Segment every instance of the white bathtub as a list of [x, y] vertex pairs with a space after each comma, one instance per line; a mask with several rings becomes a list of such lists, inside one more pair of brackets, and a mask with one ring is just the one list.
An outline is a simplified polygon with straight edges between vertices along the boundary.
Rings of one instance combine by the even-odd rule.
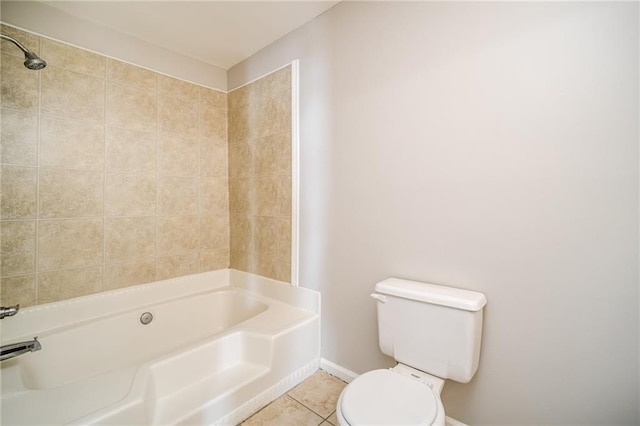
[[[125, 425], [194, 424], [236, 424], [314, 372], [319, 365], [319, 294], [234, 270], [222, 270], [164, 281], [25, 309], [1, 322], [3, 345], [37, 337], [43, 349], [2, 362], [1, 423], [9, 425], [34, 424], [104, 424]], [[147, 311], [154, 315], [151, 323], [143, 326], [139, 317]]]

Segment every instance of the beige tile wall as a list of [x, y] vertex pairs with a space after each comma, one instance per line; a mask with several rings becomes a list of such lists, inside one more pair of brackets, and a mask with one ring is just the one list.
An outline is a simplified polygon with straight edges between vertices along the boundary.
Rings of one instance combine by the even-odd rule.
[[[49, 64], [43, 71], [35, 72], [24, 68], [22, 54], [14, 45], [2, 40], [0, 69], [1, 87], [1, 256], [0, 269], [1, 303], [28, 306], [186, 274], [229, 267], [230, 240], [227, 153], [227, 94], [162, 75], [3, 25], [2, 32], [15, 37], [44, 58]], [[285, 185], [285, 170], [277, 170], [263, 184], [272, 193]], [[271, 108], [278, 108], [278, 97], [268, 97]], [[271, 206], [270, 213], [282, 213], [278, 220], [286, 220], [288, 216]]]
[[292, 212], [291, 187], [291, 70], [289, 66], [229, 93], [229, 177], [231, 244], [231, 267], [288, 282], [291, 278], [291, 224]]

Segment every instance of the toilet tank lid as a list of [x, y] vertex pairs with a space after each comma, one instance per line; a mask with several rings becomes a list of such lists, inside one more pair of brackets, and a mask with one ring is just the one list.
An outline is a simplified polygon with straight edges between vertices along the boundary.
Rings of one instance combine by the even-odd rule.
[[420, 301], [469, 311], [478, 311], [482, 309], [487, 302], [485, 295], [478, 292], [460, 289], [438, 285], [394, 278], [389, 278], [376, 284], [375, 291], [382, 294], [390, 295], [412, 300]]

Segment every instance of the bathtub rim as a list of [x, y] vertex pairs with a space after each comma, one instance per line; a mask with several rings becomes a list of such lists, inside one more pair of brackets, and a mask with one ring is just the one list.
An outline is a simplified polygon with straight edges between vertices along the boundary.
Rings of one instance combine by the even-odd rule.
[[30, 339], [42, 333], [50, 333], [54, 330], [75, 326], [104, 317], [169, 301], [193, 296], [227, 288], [237, 288], [288, 304], [319, 315], [320, 311], [320, 296], [318, 292], [260, 276], [232, 269], [222, 269], [163, 280], [112, 290], [60, 301], [23, 308], [13, 317], [3, 319], [0, 323], [0, 330], [3, 344], [25, 338]]

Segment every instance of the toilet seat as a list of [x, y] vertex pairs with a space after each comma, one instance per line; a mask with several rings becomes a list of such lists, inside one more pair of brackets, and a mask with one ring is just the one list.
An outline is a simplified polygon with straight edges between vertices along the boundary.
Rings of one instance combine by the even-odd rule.
[[358, 377], [347, 386], [341, 396], [340, 411], [347, 422], [351, 425], [432, 425], [438, 413], [438, 401], [432, 389], [427, 384], [403, 375], [391, 370], [373, 370]]

